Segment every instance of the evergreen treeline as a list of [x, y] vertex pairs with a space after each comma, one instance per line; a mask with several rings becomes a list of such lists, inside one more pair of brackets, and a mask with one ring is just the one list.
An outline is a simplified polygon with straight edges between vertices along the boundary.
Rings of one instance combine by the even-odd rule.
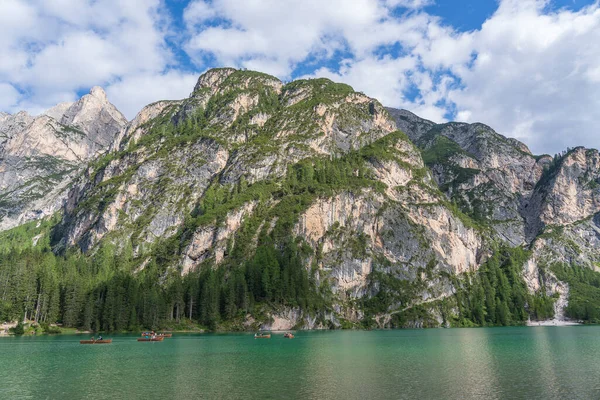
[[587, 322], [596, 323], [600, 323], [600, 273], [588, 268], [563, 264], [556, 264], [550, 268], [557, 278], [569, 284], [569, 301], [565, 311], [568, 317]]
[[56, 257], [51, 251], [36, 249], [15, 250], [0, 255], [0, 320], [6, 321], [28, 319], [43, 323], [61, 322], [66, 326], [92, 330], [116, 331], [173, 326], [185, 318], [215, 329], [217, 322], [234, 320], [253, 311], [255, 306], [262, 303], [282, 304], [310, 309], [311, 303], [311, 280], [299, 257], [300, 252], [295, 243], [291, 241], [280, 251], [269, 245], [260, 246], [255, 256], [243, 266], [232, 270], [224, 268], [206, 268], [183, 277], [177, 272], [164, 273], [160, 271], [155, 262], [150, 262], [140, 273], [132, 274], [131, 261], [126, 252], [115, 254], [113, 246], [103, 246], [95, 256], [88, 258], [80, 254]]
[[489, 260], [474, 275], [460, 280], [454, 277], [457, 290], [455, 295], [458, 311], [458, 326], [465, 326], [476, 325], [480, 326], [511, 325], [524, 323], [530, 317], [535, 320], [540, 320], [551, 318], [554, 314], [553, 306], [555, 298], [549, 297], [544, 293], [531, 295], [522, 276], [522, 267], [528, 258], [528, 252], [519, 247], [513, 248], [503, 246], [496, 250]]

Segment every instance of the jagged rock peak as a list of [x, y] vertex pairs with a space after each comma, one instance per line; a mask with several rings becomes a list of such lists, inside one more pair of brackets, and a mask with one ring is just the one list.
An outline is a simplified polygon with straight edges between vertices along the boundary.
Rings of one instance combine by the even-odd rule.
[[[477, 122], [470, 124], [462, 122], [451, 122], [438, 124], [422, 118], [407, 110], [386, 107], [387, 110], [395, 120], [399, 129], [406, 133], [412, 141], [421, 146], [427, 145], [429, 141], [439, 135], [446, 136], [461, 145], [466, 145], [466, 142], [470, 142], [487, 139], [504, 148], [508, 146], [522, 153], [532, 154], [528, 146], [516, 139], [503, 136], [495, 131], [487, 125]], [[466, 139], [462, 140], [456, 137], [457, 133], [460, 137], [466, 135]]]
[[106, 94], [102, 88], [96, 86], [91, 89], [89, 94], [84, 96], [67, 109], [59, 121], [62, 125], [75, 126], [88, 134], [91, 139], [99, 142], [104, 146], [108, 146], [112, 141], [118, 132], [127, 125], [128, 121], [126, 117], [112, 104], [108, 100]]
[[89, 93], [91, 95], [99, 99], [106, 101], [108, 101], [106, 93], [103, 88], [102, 88], [98, 86], [93, 86], [95, 87], [92, 87]]
[[[70, 112], [71, 107], [83, 102], [89, 103], [88, 100], [92, 100], [90, 104], [94, 103], [94, 106], [100, 105], [101, 107], [105, 107], [110, 104], [108, 98], [104, 89], [98, 86], [93, 86], [88, 95], [84, 95], [82, 98], [75, 102], [63, 102], [43, 112], [42, 114], [53, 118], [57, 121], [63, 123], [62, 118]], [[75, 107], [80, 110], [83, 107]]]
[[217, 87], [225, 80], [228, 76], [237, 71], [236, 69], [232, 68], [214, 68], [209, 70], [200, 76], [194, 90], [196, 92], [204, 88]]
[[279, 92], [283, 84], [280, 80], [273, 76], [260, 72], [245, 70], [237, 70], [233, 68], [213, 68], [201, 75], [194, 89], [194, 95], [208, 93], [212, 95], [218, 92], [221, 92], [230, 88], [247, 89], [258, 84], [269, 86]]
[[434, 122], [422, 118], [409, 111], [402, 109], [398, 109], [386, 107], [386, 109], [395, 121], [397, 125], [398, 129], [406, 133], [413, 142], [418, 143], [419, 139], [432, 129], [436, 125]]
[[27, 126], [33, 122], [34, 118], [25, 111], [21, 111], [15, 114], [4, 113], [0, 114], [0, 133], [4, 134], [10, 137], [17, 131]]
[[90, 92], [75, 102], [60, 103], [35, 118], [23, 111], [13, 115], [7, 114], [0, 115], [0, 196], [3, 200], [0, 206], [0, 230], [11, 228], [28, 221], [51, 215], [59, 209], [66, 197], [69, 184], [87, 162], [105, 152], [127, 124], [127, 119], [109, 102], [103, 89], [94, 86]]

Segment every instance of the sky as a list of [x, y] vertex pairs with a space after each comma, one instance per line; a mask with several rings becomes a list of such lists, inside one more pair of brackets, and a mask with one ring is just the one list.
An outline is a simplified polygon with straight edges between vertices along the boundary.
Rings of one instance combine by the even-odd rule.
[[180, 99], [189, 96], [199, 75], [212, 67], [228, 66], [263, 71], [286, 81], [300, 78], [325, 77], [349, 84], [387, 106], [406, 109], [435, 122], [457, 121], [486, 123], [500, 133], [523, 141], [537, 154], [554, 154], [572, 146], [600, 147], [600, 0], [201, 0], [0, 0], [0, 111], [14, 113], [24, 109], [35, 116], [59, 102], [74, 101], [95, 86], [103, 86], [112, 102], [131, 120], [144, 105], [163, 99]]

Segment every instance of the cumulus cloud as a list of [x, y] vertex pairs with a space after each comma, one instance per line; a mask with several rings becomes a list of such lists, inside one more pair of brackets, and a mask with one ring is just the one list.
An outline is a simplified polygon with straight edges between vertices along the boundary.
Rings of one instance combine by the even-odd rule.
[[495, 14], [477, 31], [471, 34], [472, 47], [477, 57], [470, 68], [463, 66], [458, 74], [464, 88], [450, 92], [449, 97], [457, 106], [461, 118], [467, 121], [479, 121], [487, 123], [499, 131], [523, 140], [536, 151], [552, 153], [569, 146], [583, 145], [598, 148], [600, 144], [595, 121], [600, 120], [600, 83], [596, 78], [595, 72], [600, 64], [600, 11], [598, 3], [576, 12], [563, 9], [555, 12], [545, 12], [545, 2], [536, 1], [520, 2], [510, 0], [503, 2]]
[[162, 74], [149, 73], [136, 75], [124, 80], [111, 84], [107, 90], [107, 94], [112, 103], [122, 112], [126, 115], [131, 116], [135, 115], [142, 107], [152, 102], [160, 100], [176, 100], [188, 97], [192, 91], [198, 77], [196, 74], [182, 72], [172, 70]]
[[[311, 56], [322, 58], [330, 57], [337, 51], [345, 50], [345, 46], [355, 44], [346, 40], [347, 36], [354, 37], [376, 25], [378, 20], [385, 17], [386, 10], [381, 3], [375, 0], [354, 0], [351, 5], [345, 0], [332, 0], [324, 2], [319, 0], [291, 0], [287, 1], [267, 0], [240, 2], [236, 0], [215, 0], [210, 3], [202, 1], [193, 1], [187, 8], [184, 15], [192, 36], [186, 46], [187, 51], [200, 64], [207, 53], [214, 55], [219, 63], [244, 67], [256, 63], [257, 58], [268, 72], [274, 72], [287, 78], [292, 74], [294, 65]], [[208, 18], [216, 18], [227, 23], [220, 25], [206, 24]]]
[[[95, 85], [104, 86], [108, 92], [119, 93], [121, 107], [130, 119], [144, 105], [155, 100], [155, 95], [160, 94], [164, 97], [176, 97], [182, 93], [181, 86], [190, 82], [188, 74], [169, 72], [173, 56], [165, 40], [168, 28], [166, 20], [162, 16], [164, 12], [161, 0], [104, 0], [91, 2], [76, 0], [4, 0], [0, 6], [0, 52], [4, 55], [0, 60], [0, 84], [9, 84], [20, 89], [17, 101], [1, 101], [2, 109], [14, 111], [23, 107], [34, 113], [52, 106], [58, 102], [75, 100], [78, 92], [85, 91]], [[147, 90], [153, 77], [158, 84], [169, 84], [157, 90]], [[135, 88], [133, 82], [145, 81], [147, 86]]]
[[[178, 26], [162, 0], [3, 0], [0, 9], [0, 110], [13, 111], [23, 108], [36, 112], [62, 101], [71, 101], [94, 84], [104, 86], [111, 99], [130, 118], [145, 104], [164, 98], [182, 98], [191, 91], [198, 72], [214, 66], [232, 66], [265, 71], [286, 80], [301, 77], [324, 76], [347, 83], [390, 106], [406, 108], [426, 118], [441, 122], [451, 119], [487, 123], [501, 133], [524, 140], [535, 152], [554, 152], [577, 145], [600, 147], [595, 128], [600, 117], [600, 5], [599, 1], [575, 11], [567, 8], [556, 9], [550, 0], [499, 0], [497, 10], [478, 28], [467, 32], [454, 29], [440, 16], [430, 15], [432, 0], [251, 0], [190, 0], [186, 6]], [[194, 65], [180, 61], [185, 51]]]
[[[187, 7], [186, 14], [190, 38], [185, 49], [200, 64], [208, 54], [223, 64], [261, 69], [287, 79], [304, 63], [318, 60], [328, 65], [342, 54], [345, 59], [326, 67], [318, 66], [306, 76], [324, 76], [348, 83], [391, 106], [402, 107], [439, 122], [449, 119], [487, 123], [502, 133], [523, 140], [537, 152], [556, 152], [567, 146], [582, 145], [600, 147], [593, 121], [600, 119], [600, 14], [598, 1], [577, 11], [566, 9], [552, 10], [548, 0], [501, 0], [495, 13], [476, 30], [461, 32], [448, 25], [438, 16], [429, 15], [423, 8], [433, 3], [426, 0], [361, 0], [348, 7], [345, 1], [331, 1], [319, 6], [315, 0], [290, 1], [257, 0], [242, 3], [232, 0], [214, 0], [210, 2], [196, 0]], [[210, 24], [215, 18], [224, 23]]]

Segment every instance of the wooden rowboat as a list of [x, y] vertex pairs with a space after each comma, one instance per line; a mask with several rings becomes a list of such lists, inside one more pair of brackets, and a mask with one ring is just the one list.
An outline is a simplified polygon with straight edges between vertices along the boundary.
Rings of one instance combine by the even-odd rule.
[[112, 339], [105, 339], [101, 340], [80, 340], [80, 344], [108, 344], [112, 343]]
[[255, 334], [254, 337], [256, 339], [269, 339], [271, 338], [271, 334]]
[[138, 338], [137, 341], [140, 342], [156, 342], [163, 341], [164, 339], [164, 337], [157, 337], [153, 338]]

